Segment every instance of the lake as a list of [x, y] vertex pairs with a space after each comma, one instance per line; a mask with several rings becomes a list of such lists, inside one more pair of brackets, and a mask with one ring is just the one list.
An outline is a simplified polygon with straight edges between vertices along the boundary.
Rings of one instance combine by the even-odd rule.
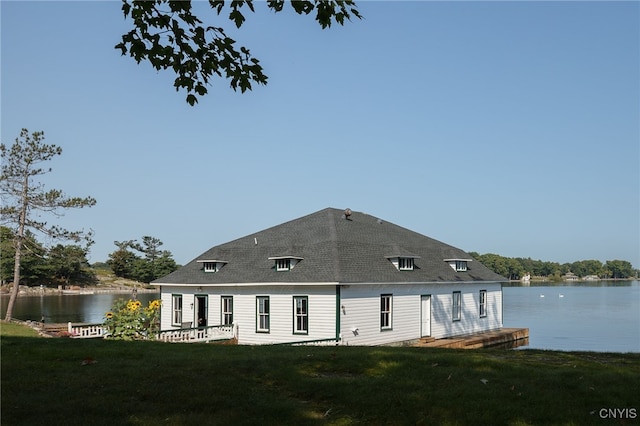
[[[640, 352], [640, 281], [596, 282], [563, 283], [556, 285], [548, 283], [535, 283], [525, 286], [519, 283], [505, 284], [503, 288], [503, 327], [526, 327], [530, 329], [529, 345], [519, 349], [528, 348], [572, 351], [577, 350], [608, 352]], [[100, 323], [115, 300], [131, 296], [126, 294], [69, 295], [24, 297], [18, 298], [14, 310], [14, 318], [40, 320], [43, 314], [47, 323], [83, 322], [90, 323]], [[159, 296], [155, 293], [139, 293], [137, 298], [145, 304]], [[3, 319], [9, 297], [2, 296], [0, 311]]]
[[545, 283], [531, 283], [528, 287], [517, 283], [508, 284], [503, 287], [503, 323], [504, 327], [528, 327], [530, 334], [528, 348], [562, 350], [580, 350], [606, 352], [640, 352], [640, 281], [595, 281], [593, 282], [563, 283], [556, 285]]
[[[65, 323], [69, 322], [94, 323], [102, 323], [106, 312], [110, 310], [114, 302], [119, 299], [127, 299], [131, 298], [131, 293], [111, 293], [109, 294], [78, 294], [35, 296], [18, 297], [14, 306], [13, 317], [17, 319], [39, 321], [43, 316], [46, 323]], [[150, 300], [159, 298], [159, 293], [138, 293], [137, 298], [146, 306]], [[3, 320], [7, 308], [9, 296], [2, 296], [0, 310]]]

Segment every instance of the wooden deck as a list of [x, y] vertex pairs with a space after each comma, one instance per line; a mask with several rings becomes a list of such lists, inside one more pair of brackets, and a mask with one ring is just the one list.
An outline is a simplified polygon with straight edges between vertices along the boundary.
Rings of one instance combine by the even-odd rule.
[[503, 328], [498, 330], [448, 338], [437, 339], [433, 338], [422, 338], [415, 346], [421, 347], [440, 348], [474, 349], [499, 345], [508, 345], [511, 347], [516, 347], [528, 344], [529, 332], [529, 328]]

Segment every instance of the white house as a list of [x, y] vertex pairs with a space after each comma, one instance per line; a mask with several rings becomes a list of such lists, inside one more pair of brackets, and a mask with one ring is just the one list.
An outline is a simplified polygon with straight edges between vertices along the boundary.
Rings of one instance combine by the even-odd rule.
[[176, 271], [151, 283], [160, 288], [162, 301], [161, 330], [235, 324], [239, 344], [266, 344], [319, 341], [350, 345], [379, 345], [413, 341], [427, 336], [441, 338], [502, 328], [502, 283], [507, 279], [494, 273], [459, 249], [364, 213], [328, 208], [212, 248]]

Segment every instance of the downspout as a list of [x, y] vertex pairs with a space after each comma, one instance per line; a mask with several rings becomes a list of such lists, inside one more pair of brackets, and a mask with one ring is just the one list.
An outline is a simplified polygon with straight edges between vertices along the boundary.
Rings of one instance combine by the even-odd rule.
[[341, 326], [340, 322], [341, 306], [341, 296], [340, 287], [339, 283], [336, 287], [336, 321], [335, 319], [336, 325], [335, 337], [336, 341], [340, 341], [340, 332]]

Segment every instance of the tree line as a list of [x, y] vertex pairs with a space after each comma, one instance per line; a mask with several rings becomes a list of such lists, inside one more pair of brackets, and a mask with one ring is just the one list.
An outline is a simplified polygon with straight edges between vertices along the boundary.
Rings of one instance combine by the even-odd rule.
[[[141, 245], [134, 240], [122, 242], [114, 241], [117, 249], [109, 255], [107, 262], [89, 264], [87, 259], [89, 248], [74, 244], [58, 244], [48, 248], [38, 241], [33, 233], [26, 232], [23, 242], [20, 269], [20, 285], [53, 287], [73, 285], [94, 285], [98, 283], [96, 268], [109, 268], [116, 276], [141, 282], [148, 283], [179, 268], [170, 251], [158, 249], [163, 244], [158, 238], [143, 236]], [[3, 284], [13, 282], [15, 259], [15, 233], [8, 227], [0, 226], [0, 280]]]
[[472, 257], [493, 271], [511, 280], [518, 280], [528, 273], [533, 277], [542, 277], [553, 280], [561, 280], [563, 275], [571, 273], [579, 277], [596, 276], [601, 279], [625, 279], [637, 277], [639, 271], [633, 268], [630, 262], [622, 260], [609, 260], [604, 263], [598, 260], [584, 260], [561, 264], [557, 262], [534, 260], [530, 258], [510, 258], [491, 253], [481, 254], [474, 252], [469, 252]]
[[[75, 244], [64, 245], [60, 244], [47, 248], [37, 240], [33, 232], [26, 232], [22, 244], [22, 251], [20, 265], [20, 284], [29, 286], [40, 285], [55, 287], [59, 285], [79, 284], [88, 285], [96, 283], [97, 279], [86, 258], [88, 248]], [[12, 282], [14, 278], [15, 255], [16, 249], [15, 245], [16, 235], [10, 228], [0, 225], [0, 279], [2, 283]]]

